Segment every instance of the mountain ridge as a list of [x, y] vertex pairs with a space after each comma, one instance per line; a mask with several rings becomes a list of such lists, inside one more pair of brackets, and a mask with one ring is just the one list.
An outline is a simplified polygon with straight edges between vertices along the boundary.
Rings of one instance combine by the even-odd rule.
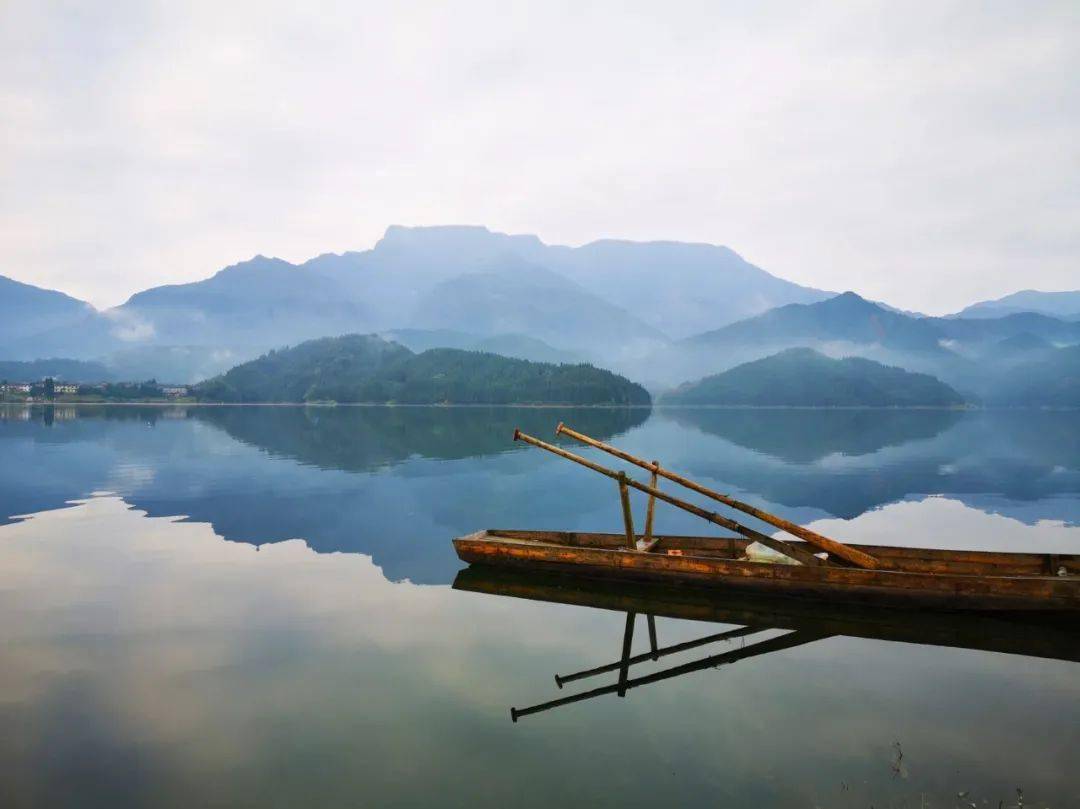
[[1064, 319], [1080, 319], [1080, 290], [1056, 291], [1046, 291], [1027, 289], [1011, 293], [999, 298], [976, 302], [949, 317], [972, 318], [997, 317], [1007, 314], [1021, 312], [1034, 312]]
[[[161, 285], [134, 293], [121, 305], [102, 312], [86, 308], [46, 323], [27, 315], [23, 329], [0, 343], [6, 358], [25, 359], [56, 355], [95, 360], [142, 346], [205, 348], [203, 367], [212, 367], [216, 355], [253, 357], [273, 347], [322, 336], [401, 329], [450, 329], [490, 337], [506, 333], [520, 334], [610, 366], [649, 354], [671, 337], [762, 311], [775, 304], [824, 297], [829, 294], [793, 284], [749, 264], [728, 247], [667, 241], [596, 240], [578, 248], [545, 244], [536, 235], [499, 233], [482, 226], [391, 227], [369, 250], [323, 253], [299, 264], [261, 255], [223, 267], [209, 277], [187, 283]], [[174, 376], [164, 353], [160, 376]]]
[[[443, 335], [449, 348], [478, 347], [487, 339], [508, 356], [542, 359], [580, 358], [648, 382], [656, 391], [797, 345], [815, 347], [832, 356], [855, 355], [935, 375], [964, 390], [985, 391], [983, 366], [1005, 355], [1024, 358], [1016, 343], [995, 352], [995, 344], [1025, 332], [1055, 348], [1080, 342], [1080, 323], [1042, 313], [1010, 310], [993, 317], [928, 317], [869, 301], [852, 292], [837, 295], [774, 277], [726, 246], [668, 240], [598, 239], [576, 247], [545, 244], [537, 235], [500, 233], [479, 225], [420, 227], [391, 225], [370, 250], [320, 254], [299, 264], [261, 254], [222, 268], [204, 280], [142, 289], [118, 307], [100, 312], [75, 299], [13, 281], [6, 286], [56, 303], [59, 309], [9, 306], [9, 317], [0, 321], [0, 358], [24, 360], [54, 356], [103, 361], [123, 376], [125, 368], [180, 382], [212, 375], [276, 347], [319, 337], [361, 332], [425, 332], [429, 349]], [[1023, 292], [1022, 297], [1073, 294]]]
[[0, 344], [25, 338], [36, 332], [43, 332], [67, 321], [87, 317], [96, 311], [90, 304], [59, 291], [40, 287], [0, 275]]

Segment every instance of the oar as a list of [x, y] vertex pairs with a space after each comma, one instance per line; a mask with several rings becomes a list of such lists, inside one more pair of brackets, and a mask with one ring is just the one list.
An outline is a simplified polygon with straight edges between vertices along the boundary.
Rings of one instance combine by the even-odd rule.
[[557, 435], [565, 435], [638, 466], [648, 471], [754, 517], [798, 537], [822, 551], [828, 552], [861, 568], [874, 569], [881, 567], [881, 563], [873, 556], [731, 497], [703, 486], [690, 479], [662, 467], [657, 463], [644, 460], [568, 427], [560, 422], [555, 431]]
[[612, 470], [554, 445], [515, 430], [514, 439], [536, 446], [618, 481], [621, 494], [626, 487], [633, 488], [691, 513], [712, 523], [736, 532], [749, 539], [756, 541], [806, 565], [823, 565], [823, 561], [806, 550], [796, 547], [785, 541], [766, 535], [720, 515], [706, 510], [628, 477], [625, 473]]

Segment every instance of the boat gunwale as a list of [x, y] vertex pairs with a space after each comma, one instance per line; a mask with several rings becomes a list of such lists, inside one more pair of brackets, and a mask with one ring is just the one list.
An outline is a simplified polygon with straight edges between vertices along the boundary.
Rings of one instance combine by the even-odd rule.
[[[928, 548], [909, 546], [894, 546], [845, 543], [890, 559], [921, 559], [951, 563], [975, 563], [989, 566], [1018, 565], [1043, 567], [1050, 558], [1067, 567], [1080, 567], [1080, 554], [1058, 554], [1050, 552], [1021, 552]], [[454, 540], [455, 545], [459, 540], [528, 544], [580, 550], [595, 550], [642, 553], [640, 549], [633, 551], [625, 546], [625, 535], [601, 532], [534, 531], [515, 529], [484, 529]], [[739, 536], [714, 536], [657, 534], [652, 537], [660, 545], [685, 541], [717, 544], [717, 550], [744, 549], [754, 542]], [[916, 571], [908, 571], [885, 568], [879, 571], [885, 573], [918, 573], [922, 575], [960, 575], [977, 578], [993, 577], [1006, 578], [1005, 574]], [[1080, 576], [1080, 570], [1065, 576], [1047, 573], [1012, 573], [1012, 577], [1028, 579], [1041, 578], [1057, 580], [1069, 580]], [[692, 549], [682, 554], [682, 558], [696, 558], [707, 560], [741, 561], [752, 564], [775, 565], [771, 561], [739, 560], [735, 558], [693, 554]], [[611, 546], [577, 544], [570, 540], [579, 538], [607, 540]], [[790, 543], [797, 546], [811, 547], [797, 540]], [[858, 569], [845, 566], [845, 570]], [[638, 540], [645, 539], [639, 533]]]

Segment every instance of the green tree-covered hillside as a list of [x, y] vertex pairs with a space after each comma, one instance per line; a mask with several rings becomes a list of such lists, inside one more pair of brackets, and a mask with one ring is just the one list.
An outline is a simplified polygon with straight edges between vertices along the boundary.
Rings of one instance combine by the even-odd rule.
[[748, 406], [875, 407], [954, 406], [964, 403], [963, 397], [953, 389], [932, 376], [908, 371], [861, 358], [833, 359], [808, 348], [794, 348], [679, 387], [662, 398], [662, 404]]
[[488, 353], [450, 349], [433, 349], [416, 354], [396, 343], [371, 335], [349, 335], [310, 341], [291, 348], [276, 350], [196, 386], [195, 393], [201, 400], [229, 402], [289, 402], [334, 401], [343, 403], [648, 405], [651, 401], [647, 390], [625, 378], [587, 364], [563, 365], [531, 362]]

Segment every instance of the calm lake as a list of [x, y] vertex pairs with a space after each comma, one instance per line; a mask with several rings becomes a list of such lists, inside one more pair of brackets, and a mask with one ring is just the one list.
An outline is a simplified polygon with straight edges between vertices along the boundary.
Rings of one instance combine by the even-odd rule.
[[[511, 711], [616, 683], [613, 669], [557, 686], [555, 678], [620, 660], [627, 613], [494, 593], [500, 583], [462, 579], [450, 539], [486, 527], [618, 531], [621, 517], [615, 483], [510, 438], [515, 427], [551, 441], [560, 421], [842, 541], [1080, 553], [1080, 414], [1045, 412], [656, 410], [337, 407], [0, 407], [0, 807], [416, 806], [1039, 807], [1080, 807], [1080, 656], [1068, 635], [1025, 638], [1050, 650], [1039, 657], [968, 647], [969, 626], [933, 645], [821, 630], [766, 655], [729, 654], [788, 631], [770, 627], [635, 663], [629, 676], [645, 680], [621, 696], [608, 692], [511, 721]], [[654, 625], [661, 648], [732, 630], [735, 625], [657, 617]], [[708, 534], [708, 525], [660, 504], [657, 531]], [[644, 615], [637, 617], [632, 653], [650, 650]], [[680, 676], [648, 677], [701, 659]], [[614, 460], [577, 446], [574, 450], [611, 466]], [[569, 600], [590, 601], [588, 587]]]

